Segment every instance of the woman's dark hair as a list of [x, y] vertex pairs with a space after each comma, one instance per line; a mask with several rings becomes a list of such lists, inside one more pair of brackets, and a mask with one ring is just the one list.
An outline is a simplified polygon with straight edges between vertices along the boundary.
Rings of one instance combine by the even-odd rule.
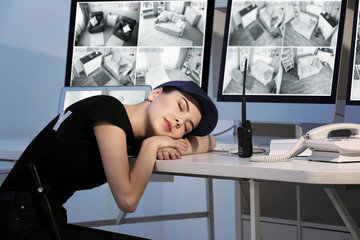
[[175, 87], [171, 86], [164, 86], [163, 88], [162, 86], [163, 92], [168, 93], [175, 91], [179, 91], [179, 89]]

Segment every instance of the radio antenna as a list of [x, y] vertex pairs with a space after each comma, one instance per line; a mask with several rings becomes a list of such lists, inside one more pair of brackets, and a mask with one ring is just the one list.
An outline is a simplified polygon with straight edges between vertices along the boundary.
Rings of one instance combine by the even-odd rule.
[[246, 83], [246, 77], [247, 63], [247, 59], [245, 59], [244, 69], [243, 80], [243, 86], [242, 103], [242, 124], [244, 125], [246, 121], [246, 97], [245, 93]]
[[251, 122], [248, 120], [246, 120], [246, 99], [245, 95], [246, 81], [247, 59], [245, 59], [244, 73], [243, 76], [243, 86], [242, 107], [242, 121], [241, 126], [238, 127], [238, 156], [241, 157], [251, 157], [253, 153], [252, 137], [252, 133]]

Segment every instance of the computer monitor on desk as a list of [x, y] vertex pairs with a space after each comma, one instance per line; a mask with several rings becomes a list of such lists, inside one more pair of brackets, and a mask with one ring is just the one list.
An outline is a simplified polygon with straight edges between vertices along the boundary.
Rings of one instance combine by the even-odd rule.
[[359, 6], [359, 1], [354, 1], [354, 8], [353, 29], [352, 34], [351, 51], [350, 55], [351, 57], [349, 67], [349, 76], [348, 81], [346, 102], [345, 111], [345, 122], [360, 123], [360, 28], [360, 23], [359, 19], [360, 15]]
[[231, 102], [240, 102], [242, 98], [242, 77], [244, 70], [244, 60], [248, 59], [246, 91], [247, 107], [247, 118], [253, 122], [302, 123], [330, 123], [334, 120], [336, 94], [340, 61], [343, 29], [346, 6], [346, 1], [342, 0], [322, 1], [281, 1], [275, 0], [257, 1], [228, 0], [223, 46], [222, 65], [220, 71], [220, 78], [217, 98], [220, 114], [231, 119], [240, 119], [241, 106], [231, 108], [224, 106]]
[[165, 82], [172, 80], [191, 80], [200, 85], [207, 92], [210, 57], [210, 49], [213, 21], [214, 4], [215, 0], [201, 0], [183, 1], [179, 0], [165, 1], [155, 1], [151, 0], [145, 1], [136, 0], [132, 1], [116, 0], [72, 0], [71, 7], [67, 62], [65, 86], [77, 87], [96, 86], [114, 86], [149, 85], [153, 88]]
[[70, 105], [78, 101], [92, 96], [101, 95], [109, 95], [114, 97], [124, 104], [128, 104], [130, 105], [138, 103], [145, 100], [147, 98], [148, 94], [151, 90], [150, 86], [145, 85], [143, 86], [131, 86], [123, 87], [125, 86], [102, 87], [63, 87], [60, 95], [60, 99], [59, 104], [58, 113], [60, 113], [66, 109]]

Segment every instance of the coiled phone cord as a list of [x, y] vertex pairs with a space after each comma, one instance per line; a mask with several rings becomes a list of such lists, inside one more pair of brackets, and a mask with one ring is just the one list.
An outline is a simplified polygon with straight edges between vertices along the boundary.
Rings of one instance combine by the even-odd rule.
[[254, 156], [250, 158], [251, 161], [256, 162], [276, 162], [283, 161], [290, 158], [298, 155], [305, 151], [308, 148], [304, 146], [301, 146], [304, 142], [306, 138], [305, 136], [302, 136], [299, 140], [289, 152], [283, 155], [274, 155], [270, 156], [268, 155]]

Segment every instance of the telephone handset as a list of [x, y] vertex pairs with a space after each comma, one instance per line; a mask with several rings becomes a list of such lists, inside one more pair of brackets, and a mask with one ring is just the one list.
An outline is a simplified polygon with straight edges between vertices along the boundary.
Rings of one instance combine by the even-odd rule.
[[[276, 156], [255, 156], [251, 158], [251, 161], [262, 162], [276, 162], [285, 160], [300, 154], [308, 148], [312, 150], [312, 154], [308, 158], [309, 160], [333, 162], [349, 162], [360, 161], [360, 124], [348, 123], [336, 123], [322, 126], [313, 129], [307, 132], [306, 135], [302, 136], [292, 149], [287, 154]], [[329, 137], [332, 132], [339, 131], [347, 131], [350, 135], [338, 137]]]

